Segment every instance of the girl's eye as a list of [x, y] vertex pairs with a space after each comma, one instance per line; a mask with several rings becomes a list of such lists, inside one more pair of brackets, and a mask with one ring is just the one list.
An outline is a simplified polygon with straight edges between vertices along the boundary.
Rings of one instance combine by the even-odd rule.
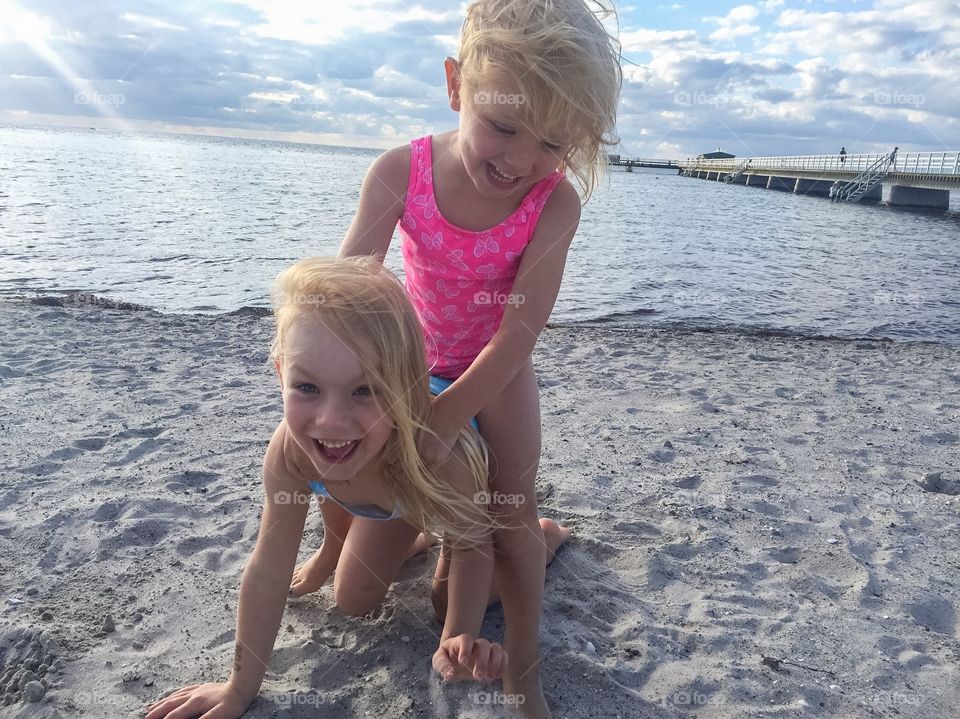
[[316, 387], [309, 383], [300, 383], [295, 385], [294, 384], [294, 388], [303, 393], [308, 394], [312, 393], [316, 391]]
[[543, 142], [544, 148], [551, 152], [557, 153], [562, 149], [562, 145], [552, 144], [554, 143]]
[[358, 387], [355, 392], [359, 393], [363, 396], [373, 396], [373, 390], [369, 386], [363, 385], [365, 386]]
[[498, 124], [497, 122], [490, 121], [491, 126], [498, 132], [504, 134], [513, 134], [514, 131], [511, 129]]

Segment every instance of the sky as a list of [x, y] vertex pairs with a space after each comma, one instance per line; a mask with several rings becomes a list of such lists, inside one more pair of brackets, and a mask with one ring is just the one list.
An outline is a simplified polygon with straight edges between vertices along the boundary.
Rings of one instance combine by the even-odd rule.
[[[466, 4], [448, 0], [318, 0], [162, 0], [0, 0], [0, 123], [54, 124], [207, 134], [380, 148], [403, 144], [413, 137], [456, 128], [457, 116], [446, 102], [442, 60], [455, 53]], [[607, 22], [622, 44], [624, 78], [617, 127], [620, 155], [680, 159], [720, 148], [739, 156], [834, 153], [843, 145], [849, 151], [960, 151], [960, 0], [761, 0], [755, 3], [691, 0], [676, 2], [617, 3], [617, 23]]]

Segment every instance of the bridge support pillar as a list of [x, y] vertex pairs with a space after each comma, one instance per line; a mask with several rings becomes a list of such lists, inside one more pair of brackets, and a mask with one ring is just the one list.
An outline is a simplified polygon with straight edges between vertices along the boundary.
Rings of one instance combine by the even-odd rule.
[[881, 183], [863, 195], [859, 201], [861, 203], [879, 203], [882, 199], [883, 185]]
[[832, 182], [824, 180], [813, 180], [801, 178], [797, 178], [793, 190], [794, 193], [798, 194], [829, 197], [829, 192]]
[[746, 175], [747, 179], [745, 184], [749, 186], [758, 186], [765, 187], [769, 180], [769, 176], [755, 174], [753, 175]]
[[941, 209], [949, 209], [949, 190], [930, 189], [918, 188], [896, 185], [892, 185], [888, 200], [888, 205], [924, 208]]
[[790, 179], [776, 176], [770, 176], [767, 182], [767, 189], [773, 189], [783, 191], [793, 191], [795, 182]]

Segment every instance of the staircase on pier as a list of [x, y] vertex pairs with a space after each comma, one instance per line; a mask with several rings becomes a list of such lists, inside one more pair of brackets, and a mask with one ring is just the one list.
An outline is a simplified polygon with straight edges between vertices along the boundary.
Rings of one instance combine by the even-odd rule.
[[729, 183], [733, 182], [741, 177], [750, 163], [750, 159], [739, 163], [738, 163], [731, 173], [725, 175], [723, 179], [724, 183]]
[[830, 197], [835, 202], [857, 202], [866, 194], [882, 183], [889, 173], [891, 168], [894, 164], [896, 156], [896, 151], [889, 154], [882, 156], [852, 180], [841, 186], [838, 182], [830, 191]]

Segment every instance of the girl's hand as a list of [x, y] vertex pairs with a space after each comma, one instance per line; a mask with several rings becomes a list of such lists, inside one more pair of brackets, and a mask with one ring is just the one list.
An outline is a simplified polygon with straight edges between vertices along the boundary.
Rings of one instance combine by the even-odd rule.
[[237, 692], [229, 684], [210, 683], [201, 685], [195, 685], [182, 688], [165, 698], [146, 707], [148, 713], [144, 719], [160, 719], [164, 717], [171, 719], [187, 719], [201, 716], [205, 719], [239, 719], [251, 702], [243, 700]]
[[459, 434], [459, 427], [451, 427], [449, 422], [433, 411], [427, 425], [437, 436], [431, 434], [427, 432], [421, 432], [419, 437], [418, 448], [424, 462], [434, 467], [441, 467], [450, 459], [454, 445]]
[[490, 681], [499, 679], [508, 663], [508, 655], [501, 645], [479, 638], [475, 640], [468, 633], [443, 640], [433, 657], [433, 668], [447, 683], [456, 679], [473, 679], [483, 681]]

